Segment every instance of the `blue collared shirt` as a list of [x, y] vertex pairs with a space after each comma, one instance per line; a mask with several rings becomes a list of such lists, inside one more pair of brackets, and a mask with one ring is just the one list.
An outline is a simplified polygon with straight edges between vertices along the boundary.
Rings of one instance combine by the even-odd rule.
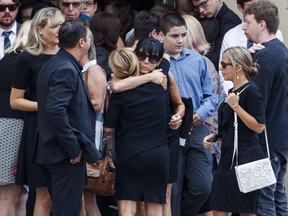
[[181, 97], [192, 98], [194, 111], [196, 113], [201, 117], [202, 121], [205, 121], [206, 118], [212, 115], [213, 110], [214, 112], [214, 107], [217, 107], [218, 101], [216, 94], [213, 91], [213, 86], [211, 76], [206, 63], [205, 58], [195, 51], [184, 48], [180, 55], [177, 59], [171, 57], [170, 62], [170, 70], [174, 77], [177, 83]]

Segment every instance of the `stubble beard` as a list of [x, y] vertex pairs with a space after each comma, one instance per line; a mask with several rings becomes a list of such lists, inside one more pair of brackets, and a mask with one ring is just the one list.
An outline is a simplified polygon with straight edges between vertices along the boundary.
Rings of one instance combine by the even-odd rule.
[[[0, 27], [8, 28], [12, 26], [14, 23], [16, 19], [16, 15], [13, 20], [13, 17], [10, 15], [6, 15], [6, 16], [4, 15], [0, 21]], [[8, 22], [5, 21], [6, 18], [10, 18], [10, 21]]]

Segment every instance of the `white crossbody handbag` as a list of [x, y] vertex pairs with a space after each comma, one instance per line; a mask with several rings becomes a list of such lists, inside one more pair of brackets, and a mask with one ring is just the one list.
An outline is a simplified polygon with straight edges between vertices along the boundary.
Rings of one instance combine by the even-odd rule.
[[[236, 153], [236, 164], [235, 168], [236, 176], [239, 188], [240, 191], [244, 193], [248, 193], [271, 185], [276, 183], [275, 175], [271, 165], [269, 148], [266, 127], [264, 131], [268, 158], [266, 158], [247, 163], [238, 166], [238, 126], [237, 115], [234, 111], [234, 148], [231, 167], [233, 165], [234, 157]], [[244, 90], [243, 89], [238, 95]]]

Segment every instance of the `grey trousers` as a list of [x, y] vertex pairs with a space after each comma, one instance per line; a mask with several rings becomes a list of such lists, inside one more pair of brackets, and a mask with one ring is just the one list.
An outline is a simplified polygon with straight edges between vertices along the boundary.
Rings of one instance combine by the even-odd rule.
[[201, 207], [208, 197], [211, 191], [212, 177], [212, 158], [211, 153], [209, 149], [205, 149], [203, 145], [203, 137], [210, 133], [205, 126], [202, 125], [198, 127], [195, 127], [191, 133], [186, 141], [185, 147], [181, 147], [180, 150], [178, 173], [178, 178], [177, 182], [173, 184], [171, 200], [172, 216], [195, 216], [198, 212]]

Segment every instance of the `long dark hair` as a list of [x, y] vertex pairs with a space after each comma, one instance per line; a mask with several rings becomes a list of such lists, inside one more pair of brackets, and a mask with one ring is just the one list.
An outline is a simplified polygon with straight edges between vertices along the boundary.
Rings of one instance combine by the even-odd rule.
[[115, 50], [117, 46], [117, 42], [120, 35], [120, 30], [121, 28], [119, 20], [113, 14], [106, 12], [99, 12], [92, 16], [92, 17], [90, 21], [89, 26], [94, 38], [94, 43], [96, 47], [98, 46], [102, 46], [106, 48], [107, 50], [111, 51]]

